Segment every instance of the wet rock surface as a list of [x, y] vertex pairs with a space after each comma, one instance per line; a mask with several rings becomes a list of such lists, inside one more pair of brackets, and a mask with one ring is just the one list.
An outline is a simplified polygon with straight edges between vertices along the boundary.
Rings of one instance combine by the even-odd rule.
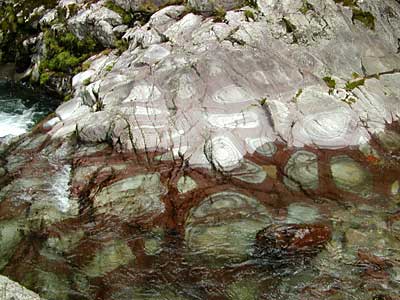
[[[77, 36], [92, 36], [106, 48], [118, 42], [125, 48], [104, 51], [89, 58], [84, 69], [72, 79], [73, 97], [61, 105], [54, 114], [26, 134], [0, 145], [0, 271], [48, 299], [280, 299], [396, 299], [400, 290], [399, 135], [399, 59], [397, 38], [400, 9], [398, 1], [355, 1], [353, 6], [330, 1], [262, 1], [211, 16], [207, 1], [191, 1], [203, 14], [188, 10], [185, 6], [155, 3], [158, 12], [122, 26], [123, 13], [107, 9], [104, 1], [93, 3], [61, 1], [57, 6], [67, 8], [66, 23]], [[139, 8], [142, 2], [117, 0], [116, 4], [127, 10]], [[51, 21], [54, 10], [50, 9], [41, 22], [54, 31], [58, 27]], [[236, 2], [218, 1], [213, 4], [232, 9]], [[356, 15], [368, 16], [367, 11], [374, 16], [374, 26]], [[281, 268], [269, 268], [265, 261], [279, 264]]]
[[317, 254], [331, 238], [331, 229], [325, 225], [319, 224], [315, 224], [311, 225], [307, 224], [286, 224], [284, 225], [273, 225], [266, 228], [257, 233], [255, 247], [256, 247], [255, 256], [259, 258], [264, 258], [272, 261], [277, 260], [290, 260], [290, 257], [301, 258], [306, 258]]

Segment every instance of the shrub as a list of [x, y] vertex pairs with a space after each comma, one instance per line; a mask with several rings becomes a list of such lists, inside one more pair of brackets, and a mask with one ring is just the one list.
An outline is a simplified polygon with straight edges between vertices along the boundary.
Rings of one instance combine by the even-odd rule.
[[365, 26], [370, 29], [373, 30], [375, 30], [375, 18], [370, 12], [366, 12], [359, 9], [353, 9], [353, 14], [352, 18], [353, 24], [355, 20], [356, 20], [360, 22]]
[[332, 89], [336, 88], [336, 81], [330, 77], [328, 76], [327, 76], [323, 78], [324, 81], [329, 88]]
[[363, 79], [358, 80], [354, 81], [350, 81], [346, 83], [345, 89], [349, 91], [353, 90], [358, 87], [364, 85], [365, 81], [364, 77]]

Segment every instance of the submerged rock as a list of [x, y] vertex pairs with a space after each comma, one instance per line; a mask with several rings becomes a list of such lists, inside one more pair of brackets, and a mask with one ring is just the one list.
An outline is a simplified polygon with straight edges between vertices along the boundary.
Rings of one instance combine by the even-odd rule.
[[229, 175], [244, 182], [256, 184], [260, 184], [261, 183], [266, 179], [267, 175], [266, 171], [261, 167], [247, 160], [244, 160], [239, 167], [229, 172], [227, 175]]
[[267, 259], [272, 262], [275, 260], [295, 260], [298, 258], [305, 258], [310, 257], [318, 253], [331, 238], [331, 231], [329, 227], [322, 224], [289, 224], [285, 225], [272, 225], [264, 229], [257, 233], [255, 247], [255, 257]]
[[294, 190], [305, 189], [317, 189], [319, 184], [318, 161], [316, 154], [310, 152], [304, 151], [299, 151], [291, 156], [285, 167], [285, 172], [286, 176], [284, 179], [285, 184], [290, 188]]
[[188, 248], [188, 257], [193, 260], [202, 259], [212, 262], [238, 262], [250, 257], [252, 250], [252, 246], [257, 232], [271, 222], [270, 215], [264, 206], [255, 199], [233, 191], [223, 192], [212, 195], [203, 200], [198, 206], [191, 209], [190, 214], [186, 221], [185, 228], [185, 241]]
[[367, 195], [371, 192], [372, 188], [372, 180], [371, 176], [365, 168], [351, 158], [347, 156], [336, 156], [331, 159], [331, 169], [333, 180], [338, 188], [348, 192], [358, 193], [363, 195]]
[[299, 203], [294, 203], [288, 206], [288, 213], [286, 221], [287, 224], [309, 223], [313, 223], [317, 221], [321, 217], [317, 209], [308, 205], [303, 204]]
[[196, 182], [189, 176], [184, 176], [180, 177], [177, 183], [177, 187], [179, 192], [183, 194], [184, 193], [186, 193], [196, 188], [197, 186]]
[[380, 142], [385, 149], [385, 150], [390, 151], [398, 151], [400, 148], [400, 134], [396, 132], [388, 130], [385, 131], [380, 133], [379, 132], [378, 137]]
[[8, 261], [12, 256], [23, 236], [23, 231], [24, 225], [21, 221], [17, 220], [8, 220], [0, 222], [0, 271], [7, 265]]
[[153, 217], [158, 215], [165, 211], [165, 206], [160, 197], [164, 194], [166, 190], [160, 182], [160, 175], [157, 173], [151, 173], [149, 174], [133, 176], [116, 182], [105, 188], [95, 197], [93, 206], [97, 214], [109, 214], [119, 217], [124, 220], [129, 220], [146, 216]]
[[94, 258], [90, 262], [83, 270], [86, 275], [90, 277], [96, 277], [101, 276], [119, 267], [130, 264], [134, 262], [136, 258], [129, 247], [124, 241], [120, 240], [116, 240], [107, 244], [95, 254]]

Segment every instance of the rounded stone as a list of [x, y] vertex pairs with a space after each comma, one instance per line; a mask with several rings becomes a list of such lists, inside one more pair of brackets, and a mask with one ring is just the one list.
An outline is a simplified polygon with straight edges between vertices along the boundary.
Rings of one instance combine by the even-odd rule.
[[227, 191], [214, 194], [205, 199], [196, 207], [192, 208], [186, 222], [185, 237], [186, 245], [188, 249], [188, 257], [194, 260], [202, 259], [215, 264], [227, 262], [239, 262], [244, 260], [252, 254], [253, 245], [257, 232], [266, 226], [271, 223], [271, 218], [265, 207], [255, 199], [233, 191]]
[[197, 186], [196, 182], [189, 176], [183, 176], [181, 177], [180, 177], [177, 183], [177, 188], [180, 194], [181, 193], [186, 193], [196, 188]]
[[0, 167], [0, 178], [4, 176], [5, 176], [6, 172], [6, 170], [4, 168]]
[[266, 179], [267, 175], [266, 171], [261, 167], [258, 165], [247, 160], [244, 160], [239, 167], [228, 173], [233, 177], [236, 178], [244, 182], [250, 183], [257, 184], [261, 183]]
[[286, 165], [284, 170], [286, 175], [284, 179], [284, 183], [291, 189], [295, 190], [306, 189], [317, 189], [319, 185], [318, 160], [317, 155], [313, 153], [306, 151], [298, 151], [292, 155]]
[[378, 134], [378, 137], [380, 142], [384, 148], [388, 151], [395, 151], [400, 149], [400, 134], [396, 132], [388, 130], [389, 131], [382, 132]]
[[277, 149], [276, 145], [272, 142], [268, 142], [256, 148], [256, 152], [262, 155], [267, 157], [271, 157], [276, 153]]
[[358, 193], [366, 193], [370, 192], [372, 188], [371, 181], [371, 176], [359, 163], [355, 161], [351, 158], [347, 156], [336, 156], [331, 159], [331, 169], [332, 175], [334, 182], [339, 189], [349, 192]]
[[319, 213], [317, 209], [303, 204], [298, 203], [294, 203], [288, 206], [288, 214], [287, 216], [286, 223], [290, 224], [297, 223], [313, 223], [317, 221], [320, 217]]
[[160, 214], [165, 211], [165, 206], [160, 198], [166, 191], [165, 187], [161, 184], [159, 173], [148, 173], [150, 174], [139, 175], [120, 180], [103, 189], [94, 199], [94, 208], [98, 214], [108, 214], [117, 216], [123, 219], [139, 218], [145, 216], [155, 216]]
[[8, 261], [12, 256], [17, 247], [19, 242], [22, 240], [22, 236], [21, 229], [23, 225], [17, 220], [9, 220], [0, 222], [0, 270], [2, 270], [4, 266], [8, 263]]
[[98, 277], [110, 272], [119, 267], [125, 265], [130, 264], [135, 261], [136, 258], [129, 247], [124, 241], [120, 240], [114, 240], [105, 246], [96, 253], [94, 257], [91, 261], [82, 271], [89, 277]]

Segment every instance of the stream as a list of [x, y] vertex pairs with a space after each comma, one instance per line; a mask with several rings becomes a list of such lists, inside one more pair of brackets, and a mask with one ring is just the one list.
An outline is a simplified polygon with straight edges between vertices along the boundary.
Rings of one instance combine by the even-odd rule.
[[[163, 161], [159, 153], [148, 154], [145, 161], [139, 154], [117, 153], [107, 144], [87, 145], [71, 140], [51, 141], [41, 133], [35, 133], [16, 143], [9, 152], [4, 165], [8, 175], [0, 187], [0, 272], [50, 300], [207, 299], [236, 300], [269, 299], [322, 299], [397, 300], [400, 292], [400, 170], [397, 155], [400, 151], [400, 136], [396, 125], [374, 141], [374, 147], [325, 151], [313, 149], [288, 149], [280, 143], [266, 145], [252, 156], [248, 156], [240, 167], [226, 176], [202, 169], [186, 169], [177, 162]], [[17, 88], [3, 81], [0, 85], [0, 138], [7, 139], [27, 132], [39, 121], [55, 109], [56, 101], [27, 89]], [[256, 244], [264, 227], [274, 231], [270, 237], [292, 229], [296, 231], [285, 249], [266, 239], [262, 255], [257, 255]], [[322, 248], [313, 247], [317, 242], [324, 243]]]

